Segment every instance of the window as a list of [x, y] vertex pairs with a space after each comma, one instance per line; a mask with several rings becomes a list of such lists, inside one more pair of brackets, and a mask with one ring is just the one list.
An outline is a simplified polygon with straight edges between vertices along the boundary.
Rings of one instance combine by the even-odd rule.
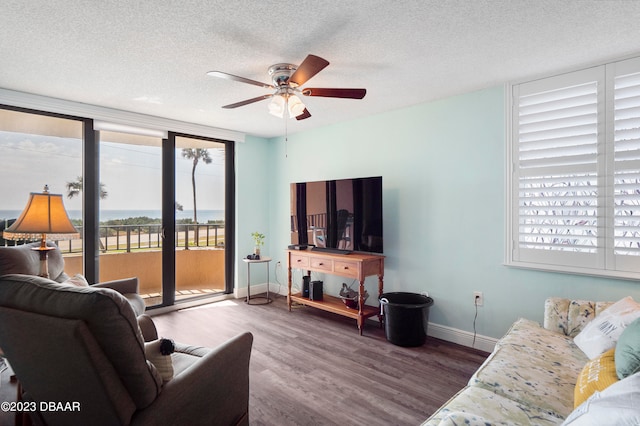
[[[83, 214], [81, 177], [83, 173], [83, 121], [50, 114], [38, 114], [20, 110], [0, 108], [0, 156], [2, 163], [0, 170], [0, 192], [2, 199], [0, 206], [0, 245], [11, 245], [24, 242], [6, 241], [1, 238], [2, 231], [11, 225], [25, 208], [31, 192], [41, 193], [46, 184], [52, 194], [63, 194], [63, 202], [68, 215], [80, 233], [83, 233]], [[57, 241], [65, 257], [68, 273], [83, 273], [83, 238]], [[79, 181], [81, 186], [75, 186]]]
[[511, 141], [508, 154], [509, 224], [507, 234], [507, 261], [509, 265], [568, 272], [634, 278], [640, 277], [640, 58], [610, 64], [512, 86]]
[[[0, 204], [0, 231], [11, 225], [24, 207], [30, 192], [40, 192], [47, 183], [51, 192], [65, 194], [65, 206], [72, 220], [82, 234], [82, 238], [59, 242], [65, 256], [65, 271], [70, 275], [81, 272], [92, 282], [138, 275], [148, 305], [169, 305], [222, 292], [233, 292], [234, 239], [224, 237], [234, 235], [235, 171], [234, 140], [243, 140], [243, 135], [234, 132], [154, 117], [23, 94], [0, 89], [4, 101], [8, 100], [12, 105], [0, 104], [0, 155], [4, 166], [0, 174], [0, 184], [3, 188], [3, 200]], [[210, 161], [202, 159], [196, 175], [194, 159], [185, 157], [184, 151], [197, 150]], [[23, 108], [23, 103], [33, 106], [42, 105], [55, 113]], [[197, 178], [197, 217], [195, 210], [196, 200], [195, 178]], [[13, 244], [2, 239], [0, 234], [0, 245]], [[145, 126], [132, 126], [121, 122], [131, 122]], [[95, 114], [97, 120], [82, 117]], [[129, 254], [143, 254], [133, 260]]]

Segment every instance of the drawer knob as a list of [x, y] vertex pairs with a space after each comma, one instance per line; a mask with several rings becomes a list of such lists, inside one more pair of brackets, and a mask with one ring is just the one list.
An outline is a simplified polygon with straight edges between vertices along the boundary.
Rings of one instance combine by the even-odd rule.
[[320, 261], [319, 266], [323, 266], [324, 264], [325, 263], [321, 262]]

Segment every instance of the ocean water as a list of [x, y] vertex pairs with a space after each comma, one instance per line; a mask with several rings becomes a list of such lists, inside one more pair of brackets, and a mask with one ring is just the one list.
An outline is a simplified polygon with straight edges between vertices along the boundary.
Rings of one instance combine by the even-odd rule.
[[[104, 210], [100, 212], [100, 221], [104, 221], [137, 217], [161, 218], [161, 210]], [[198, 222], [205, 223], [211, 220], [224, 220], [224, 210], [198, 210]], [[21, 210], [0, 210], [0, 220], [9, 219], [15, 219], [21, 214]], [[176, 211], [176, 220], [193, 218], [193, 210], [184, 210], [182, 211]], [[77, 210], [68, 210], [69, 219], [82, 219], [81, 211]]]

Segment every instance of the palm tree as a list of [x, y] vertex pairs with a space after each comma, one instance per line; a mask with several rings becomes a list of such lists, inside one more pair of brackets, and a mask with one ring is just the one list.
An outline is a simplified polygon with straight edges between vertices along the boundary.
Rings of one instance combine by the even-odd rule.
[[[79, 196], [83, 189], [83, 176], [78, 176], [75, 181], [71, 182], [67, 182], [66, 186], [67, 188], [67, 195], [69, 199], [70, 199], [76, 196]], [[100, 199], [105, 199], [108, 195], [108, 194], [103, 183], [100, 183], [99, 191], [99, 195]], [[107, 251], [103, 243], [101, 238], [98, 238], [99, 245], [102, 250]]]
[[196, 196], [196, 184], [195, 175], [196, 167], [201, 159], [205, 164], [209, 164], [213, 161], [207, 149], [197, 148], [185, 148], [181, 150], [183, 158], [190, 160], [193, 162], [191, 175], [192, 179], [193, 201], [194, 223], [198, 223], [197, 217]]
[[[71, 182], [67, 182], [67, 195], [70, 199], [75, 196], [79, 196], [83, 189], [83, 176], [78, 176], [75, 181]], [[107, 191], [104, 189], [105, 187], [104, 183], [100, 183], [100, 189], [99, 187], [100, 195], [99, 193], [100, 199], [105, 199], [108, 195]]]

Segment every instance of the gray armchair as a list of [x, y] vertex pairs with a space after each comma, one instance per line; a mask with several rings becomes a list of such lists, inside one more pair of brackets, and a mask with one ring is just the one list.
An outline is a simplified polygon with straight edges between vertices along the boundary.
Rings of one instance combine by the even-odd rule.
[[[8, 274], [15, 274], [38, 275], [40, 272], [40, 266], [39, 253], [31, 248], [40, 247], [40, 243], [31, 243], [17, 246], [5, 247], [0, 247], [0, 276]], [[122, 294], [131, 304], [136, 314], [139, 315], [143, 314], [145, 310], [145, 302], [139, 294], [139, 284], [137, 278], [133, 277], [124, 279], [109, 281], [91, 285], [102, 288], [110, 288], [115, 290]], [[54, 250], [48, 251], [48, 267], [50, 279], [59, 283], [63, 283], [71, 278], [64, 271], [64, 259], [60, 250], [53, 242], [47, 242], [48, 247], [54, 247]]]
[[36, 424], [149, 425], [244, 425], [248, 424], [249, 378], [249, 363], [253, 336], [249, 333], [242, 334], [213, 349], [176, 344], [172, 358], [174, 377], [163, 383], [158, 371], [145, 355], [145, 340], [153, 340], [158, 336], [153, 323], [147, 315], [140, 316], [140, 327], [131, 305], [117, 292], [110, 289], [90, 287], [76, 287], [36, 276], [14, 274], [0, 276], [0, 344], [24, 390], [24, 400], [33, 402], [39, 409], [42, 403], [68, 403], [69, 410], [41, 410], [30, 414]]

